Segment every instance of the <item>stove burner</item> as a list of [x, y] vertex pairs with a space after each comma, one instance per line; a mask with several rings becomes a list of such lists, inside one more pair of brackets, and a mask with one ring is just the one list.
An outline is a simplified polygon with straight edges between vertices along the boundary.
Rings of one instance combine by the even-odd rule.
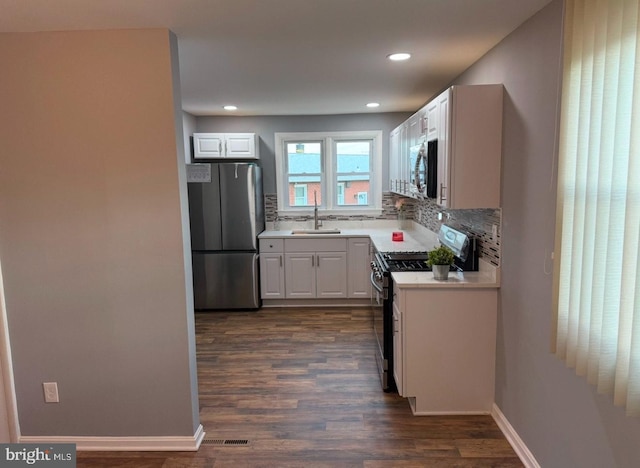
[[390, 272], [411, 271], [431, 271], [431, 269], [426, 263], [428, 256], [427, 252], [420, 251], [412, 252], [402, 251], [400, 252], [388, 252], [382, 254], [382, 260], [384, 263], [384, 269]]
[[397, 251], [393, 252], [382, 253], [385, 260], [392, 260], [390, 261], [399, 260], [420, 260], [424, 259], [426, 260], [428, 256], [428, 252], [424, 251]]
[[388, 264], [391, 271], [431, 271], [431, 268], [427, 265], [425, 260], [401, 260], [397, 261], [388, 261]]

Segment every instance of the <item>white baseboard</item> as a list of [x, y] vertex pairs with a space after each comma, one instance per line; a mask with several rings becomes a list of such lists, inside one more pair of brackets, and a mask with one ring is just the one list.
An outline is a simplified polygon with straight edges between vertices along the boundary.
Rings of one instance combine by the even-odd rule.
[[77, 437], [67, 436], [57, 437], [21, 436], [18, 442], [24, 444], [29, 443], [42, 444], [51, 443], [76, 444], [76, 451], [197, 451], [205, 435], [202, 425], [199, 425], [194, 435], [185, 437], [173, 436], [145, 437]]
[[411, 411], [414, 416], [435, 416], [458, 415], [491, 415], [491, 411], [482, 409], [472, 409], [456, 411], [448, 410], [427, 410], [429, 411], [421, 410], [417, 410], [417, 403], [415, 397], [408, 397], [407, 399], [410, 406]]
[[514, 429], [496, 404], [494, 402], [491, 415], [522, 462], [527, 468], [540, 468], [540, 466], [533, 455]]

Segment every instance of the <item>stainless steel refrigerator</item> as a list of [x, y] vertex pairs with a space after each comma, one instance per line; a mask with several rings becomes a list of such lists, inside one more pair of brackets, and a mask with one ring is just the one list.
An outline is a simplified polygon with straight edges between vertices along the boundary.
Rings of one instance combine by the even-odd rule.
[[192, 166], [188, 174], [188, 188], [193, 270], [194, 304], [196, 310], [211, 309], [255, 309], [260, 307], [257, 235], [264, 230], [264, 214], [260, 167], [254, 163], [215, 163]]

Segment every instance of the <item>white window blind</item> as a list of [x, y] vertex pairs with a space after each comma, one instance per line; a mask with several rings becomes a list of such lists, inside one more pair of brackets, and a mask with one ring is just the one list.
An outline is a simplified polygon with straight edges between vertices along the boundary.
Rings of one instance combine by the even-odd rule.
[[560, 257], [555, 273], [556, 326], [555, 353], [603, 393], [612, 393], [615, 405], [624, 405], [628, 415], [640, 415], [640, 277], [638, 273], [640, 230], [640, 73], [639, 0], [566, 0], [563, 87], [559, 162], [556, 252]]

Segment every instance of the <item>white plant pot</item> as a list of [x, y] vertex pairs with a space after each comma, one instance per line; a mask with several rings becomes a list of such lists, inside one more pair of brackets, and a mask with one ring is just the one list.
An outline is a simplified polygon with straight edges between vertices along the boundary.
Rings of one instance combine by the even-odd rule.
[[449, 270], [450, 266], [448, 265], [433, 265], [432, 268], [433, 273], [435, 281], [436, 280], [448, 280]]

